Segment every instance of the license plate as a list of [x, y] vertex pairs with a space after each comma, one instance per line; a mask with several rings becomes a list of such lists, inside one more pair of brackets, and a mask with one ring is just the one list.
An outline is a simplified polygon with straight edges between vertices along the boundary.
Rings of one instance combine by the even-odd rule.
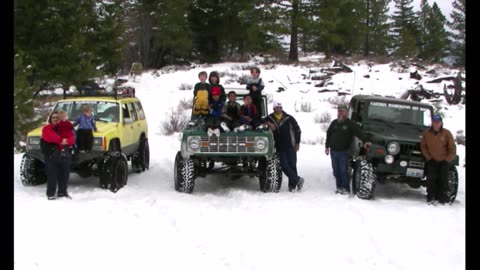
[[424, 170], [423, 169], [407, 168], [406, 176], [411, 177], [423, 178], [424, 174]]

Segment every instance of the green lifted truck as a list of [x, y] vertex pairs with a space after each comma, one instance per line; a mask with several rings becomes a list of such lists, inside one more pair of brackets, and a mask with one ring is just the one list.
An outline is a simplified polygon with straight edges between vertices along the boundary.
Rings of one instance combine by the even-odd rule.
[[[394, 181], [400, 183], [406, 183], [413, 188], [419, 188], [426, 185], [425, 161], [420, 150], [421, 133], [426, 129], [430, 127], [433, 108], [430, 104], [377, 96], [357, 95], [351, 98], [349, 112], [349, 117], [359, 125], [362, 131], [373, 145], [367, 149], [360, 147], [361, 143], [357, 140], [353, 143], [350, 160], [350, 171], [352, 175], [352, 190], [359, 198], [366, 199], [373, 198], [377, 182]], [[456, 197], [458, 186], [458, 175], [456, 167], [458, 163], [458, 155], [450, 166], [448, 184], [445, 191], [448, 195], [449, 201], [452, 204]]]
[[[205, 128], [204, 121], [200, 120], [191, 120], [181, 133], [181, 147], [176, 156], [174, 166], [174, 182], [176, 191], [187, 193], [193, 192], [196, 178], [212, 174], [235, 175], [247, 175], [251, 177], [258, 177], [260, 189], [264, 192], [278, 192], [282, 182], [282, 173], [279, 158], [275, 150], [273, 134], [265, 124], [260, 125], [256, 130], [247, 130], [239, 132], [230, 132], [222, 133], [217, 137], [216, 135], [208, 136]], [[249, 92], [242, 89], [226, 89], [226, 91], [236, 91], [238, 103], [242, 104], [242, 98]], [[262, 118], [267, 116], [267, 98], [262, 95], [263, 105], [261, 113]]]

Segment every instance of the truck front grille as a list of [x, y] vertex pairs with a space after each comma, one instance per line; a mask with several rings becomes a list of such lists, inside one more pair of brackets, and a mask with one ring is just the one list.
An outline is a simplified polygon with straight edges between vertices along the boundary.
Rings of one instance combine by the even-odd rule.
[[409, 155], [421, 155], [420, 144], [400, 144], [400, 154]]
[[206, 136], [202, 136], [201, 141], [202, 145], [200, 151], [202, 153], [255, 153], [255, 137], [251, 136], [219, 136], [221, 137], [213, 136], [210, 137]]

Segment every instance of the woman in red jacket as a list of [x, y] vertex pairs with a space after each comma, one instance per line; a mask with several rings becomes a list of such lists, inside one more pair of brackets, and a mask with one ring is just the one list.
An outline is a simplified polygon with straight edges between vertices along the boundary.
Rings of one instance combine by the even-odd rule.
[[[68, 136], [62, 138], [58, 133], [57, 128], [57, 124], [59, 121], [58, 116], [58, 112], [54, 111], [49, 118], [48, 124], [43, 127], [42, 132], [42, 139], [47, 143], [55, 145], [59, 149], [51, 154], [52, 155], [45, 156], [45, 166], [47, 177], [47, 196], [49, 200], [53, 200], [58, 197], [64, 197], [71, 199], [67, 191], [70, 172], [71, 158], [71, 151], [62, 151], [65, 145], [71, 147], [75, 142], [73, 130], [71, 130], [70, 134], [64, 134]], [[58, 182], [58, 188], [57, 197], [55, 195], [57, 187]]]

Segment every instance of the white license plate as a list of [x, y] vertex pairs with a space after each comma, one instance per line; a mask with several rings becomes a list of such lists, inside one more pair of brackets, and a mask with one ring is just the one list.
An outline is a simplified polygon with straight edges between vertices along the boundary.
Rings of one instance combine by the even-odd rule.
[[423, 178], [424, 174], [424, 170], [423, 169], [407, 168], [406, 176], [412, 177]]

